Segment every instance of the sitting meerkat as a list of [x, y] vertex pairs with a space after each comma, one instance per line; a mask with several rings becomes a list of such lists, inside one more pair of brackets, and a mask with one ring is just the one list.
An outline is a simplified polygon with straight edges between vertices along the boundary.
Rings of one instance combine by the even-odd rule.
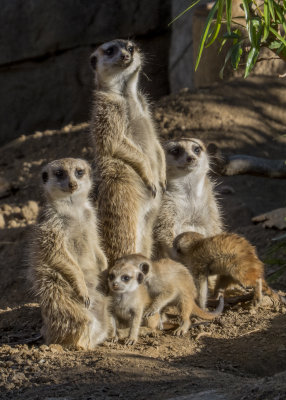
[[121, 257], [109, 271], [108, 276], [109, 293], [112, 298], [111, 307], [111, 311], [114, 317], [113, 332], [113, 340], [118, 341], [117, 327], [130, 326], [129, 336], [125, 342], [128, 345], [132, 345], [138, 340], [139, 327], [143, 323], [153, 330], [161, 327], [159, 313], [153, 316], [148, 318], [143, 321], [143, 317], [144, 310], [149, 307], [152, 301], [144, 284], [142, 284], [144, 279], [143, 273], [135, 266], [130, 262], [128, 257]]
[[159, 208], [162, 192], [165, 188], [166, 182], [166, 171], [164, 151], [159, 143], [147, 101], [145, 97], [138, 88], [138, 80], [143, 61], [143, 55], [136, 44], [128, 40], [113, 40], [98, 47], [91, 56], [91, 62], [95, 75], [95, 82], [94, 103], [92, 113], [90, 135], [94, 153], [94, 161], [96, 176], [96, 199], [104, 249], [110, 266], [123, 255], [138, 252], [151, 256], [152, 248], [152, 230]]
[[223, 233], [211, 237], [205, 238], [200, 234], [196, 232], [186, 232], [177, 236], [174, 241], [174, 251], [177, 260], [183, 263], [187, 266], [197, 281], [199, 288], [199, 302], [201, 307], [205, 306], [207, 298], [207, 278], [211, 275], [219, 275], [214, 292], [219, 296], [224, 294], [225, 289], [232, 284], [239, 284], [245, 287], [254, 287], [254, 305], [260, 304], [262, 297], [262, 291], [275, 301], [280, 300], [285, 304], [285, 298], [279, 295], [270, 288], [264, 278], [264, 266], [257, 256], [255, 248], [244, 238], [234, 233]]
[[171, 140], [165, 143], [164, 148], [166, 154], [167, 172], [167, 189], [163, 196], [159, 213], [154, 228], [155, 253], [155, 258], [159, 259], [163, 257], [172, 257], [171, 251], [175, 237], [181, 233], [187, 231], [196, 231], [207, 237], [220, 233], [222, 229], [222, 224], [218, 204], [213, 190], [214, 184], [208, 175], [210, 168], [208, 155], [205, 146], [201, 140], [194, 138], [187, 139]]
[[[152, 262], [151, 260], [140, 254], [133, 254], [123, 258], [124, 265], [132, 265], [138, 271], [142, 271], [145, 276], [144, 283], [152, 300], [151, 303], [144, 313], [145, 318], [149, 318], [161, 314], [165, 307], [173, 305], [179, 308], [181, 320], [181, 324], [174, 332], [175, 335], [182, 335], [186, 334], [190, 327], [191, 323], [190, 318], [192, 314], [204, 319], [211, 320], [220, 315], [223, 310], [224, 304], [221, 296], [218, 308], [213, 312], [208, 312], [201, 309], [196, 305], [195, 300], [197, 294], [195, 285], [192, 277], [186, 267], [170, 259], [162, 259], [156, 262]], [[143, 281], [143, 276], [139, 278]]]
[[50, 162], [42, 171], [43, 190], [45, 197], [43, 206], [33, 232], [29, 250], [30, 277], [32, 284], [33, 290], [39, 300], [43, 321], [42, 333], [47, 344], [54, 343], [77, 346], [86, 349], [91, 349], [106, 339], [111, 325], [111, 319], [108, 308], [108, 299], [96, 289], [99, 282], [98, 276], [100, 272], [107, 268], [107, 262], [104, 254], [101, 249], [97, 231], [96, 217], [88, 197], [91, 187], [91, 169], [87, 162], [80, 159], [66, 158]]

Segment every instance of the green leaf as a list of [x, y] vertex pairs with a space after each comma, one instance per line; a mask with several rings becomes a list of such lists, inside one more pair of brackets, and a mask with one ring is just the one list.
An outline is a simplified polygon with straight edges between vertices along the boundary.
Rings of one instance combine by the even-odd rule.
[[259, 49], [255, 47], [252, 47], [248, 55], [246, 63], [246, 66], [244, 78], [246, 78], [249, 74], [253, 68], [255, 64], [259, 53]]
[[268, 46], [269, 49], [273, 50], [277, 49], [281, 46], [281, 42], [280, 42], [276, 40], [274, 41], [272, 41]]
[[238, 34], [233, 31], [234, 32], [226, 33], [223, 35], [223, 38], [228, 39], [238, 39], [240, 38], [240, 34]]
[[207, 38], [211, 23], [214, 17], [215, 12], [217, 11], [218, 5], [218, 0], [216, 0], [216, 1], [213, 6], [209, 13], [202, 36], [200, 41], [198, 54], [195, 67], [195, 70], [197, 70], [201, 57], [203, 50], [205, 42]]
[[168, 25], [169, 27], [172, 24], [178, 19], [182, 16], [197, 4], [202, 0], [194, 0], [189, 7], [182, 12], [171, 21]]
[[271, 16], [274, 21], [275, 21], [275, 13], [273, 4], [273, 0], [268, 0], [268, 3]]
[[237, 70], [241, 57], [243, 51], [242, 50], [241, 45], [241, 41], [240, 41], [233, 46], [233, 50], [231, 54], [231, 63], [234, 70]]
[[[278, 17], [279, 22], [281, 23], [285, 32], [286, 32], [286, 26], [285, 17], [283, 15], [283, 11], [281, 7], [276, 3], [274, 3], [274, 6], [276, 13]], [[286, 11], [286, 10], [284, 10], [284, 14]]]
[[284, 44], [285, 47], [286, 45], [286, 40], [276, 31], [270, 26], [269, 28], [270, 32], [274, 34], [277, 38], [278, 39]]
[[218, 0], [218, 10], [216, 19], [216, 23], [212, 34], [210, 38], [209, 37], [209, 41], [205, 47], [209, 47], [215, 40], [216, 39], [221, 28], [222, 16], [223, 8], [224, 4], [224, 0]]
[[268, 38], [269, 34], [270, 18], [269, 4], [268, 3], [269, 0], [265, 0], [264, 3], [264, 22], [265, 20], [264, 29], [263, 41], [264, 41]]
[[227, 27], [227, 31], [230, 35], [231, 32], [231, 28], [232, 14], [232, 0], [226, 0], [226, 15]]

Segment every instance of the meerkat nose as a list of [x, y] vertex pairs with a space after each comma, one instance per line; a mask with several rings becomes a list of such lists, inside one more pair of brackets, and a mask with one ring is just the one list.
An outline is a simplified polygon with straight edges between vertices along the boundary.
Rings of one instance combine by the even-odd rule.
[[130, 59], [130, 55], [126, 53], [122, 53], [121, 55], [121, 59], [125, 61], [129, 61]]
[[190, 163], [195, 159], [191, 156], [187, 156], [186, 160], [189, 164]]
[[78, 186], [76, 182], [72, 181], [70, 181], [68, 185], [69, 189], [70, 187], [71, 192], [75, 191], [76, 190]]

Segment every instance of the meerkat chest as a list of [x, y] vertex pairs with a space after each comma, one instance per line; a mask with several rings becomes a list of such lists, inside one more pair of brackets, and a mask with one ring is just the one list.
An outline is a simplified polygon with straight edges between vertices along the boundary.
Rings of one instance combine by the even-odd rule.
[[117, 317], [119, 319], [127, 321], [131, 319], [133, 314], [131, 304], [132, 306], [132, 294], [131, 296], [127, 294], [123, 294], [121, 295], [115, 296], [114, 295], [112, 305], [113, 303], [113, 311]]

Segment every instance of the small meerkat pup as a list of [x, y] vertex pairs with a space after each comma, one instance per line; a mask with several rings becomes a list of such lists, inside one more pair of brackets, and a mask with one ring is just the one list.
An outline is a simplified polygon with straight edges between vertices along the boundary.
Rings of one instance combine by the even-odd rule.
[[285, 304], [285, 298], [274, 292], [268, 285], [264, 278], [264, 266], [257, 256], [255, 248], [244, 238], [234, 233], [223, 233], [211, 237], [205, 238], [200, 234], [196, 232], [185, 232], [176, 237], [174, 243], [174, 250], [177, 260], [183, 263], [187, 266], [197, 281], [199, 288], [199, 302], [201, 307], [205, 307], [207, 296], [207, 277], [213, 275], [219, 275], [218, 279], [216, 283], [215, 292], [218, 296], [223, 295], [228, 286], [235, 284], [239, 284], [245, 287], [254, 287], [254, 305], [260, 304], [262, 297], [262, 291], [276, 301], [280, 300]]
[[90, 135], [93, 146], [97, 193], [96, 198], [104, 248], [110, 267], [121, 255], [139, 252], [151, 257], [152, 247], [152, 230], [159, 208], [162, 190], [165, 190], [166, 180], [166, 169], [164, 152], [158, 140], [154, 125], [146, 98], [138, 88], [138, 80], [143, 61], [143, 55], [136, 44], [128, 40], [113, 40], [98, 47], [91, 56], [91, 64], [94, 70], [96, 89], [94, 93], [94, 103], [92, 113]]
[[[118, 341], [117, 327], [122, 326], [130, 326], [129, 336], [125, 342], [128, 345], [133, 345], [138, 339], [139, 328], [143, 321], [143, 314], [146, 309], [151, 303], [151, 299], [148, 293], [147, 289], [143, 283], [144, 277], [141, 271], [129, 261], [129, 257], [121, 257], [109, 271], [108, 276], [109, 293], [112, 297], [111, 310], [114, 317], [113, 332], [113, 340]], [[160, 328], [160, 318], [158, 312], [157, 314], [145, 320], [145, 325], [152, 329]]]
[[156, 315], [161, 314], [165, 307], [173, 305], [179, 308], [181, 320], [181, 324], [174, 332], [175, 335], [182, 335], [186, 334], [190, 327], [191, 323], [190, 318], [192, 314], [204, 319], [211, 320], [220, 315], [223, 310], [224, 304], [221, 296], [218, 308], [213, 312], [208, 312], [199, 308], [195, 302], [197, 294], [196, 288], [192, 277], [188, 269], [181, 264], [170, 259], [164, 259], [154, 262], [140, 254], [135, 254], [124, 257], [125, 265], [132, 265], [136, 268], [144, 273], [145, 277], [144, 282], [153, 301], [144, 313], [145, 318], [149, 318]]
[[108, 299], [96, 289], [99, 282], [98, 276], [100, 272], [107, 268], [106, 258], [101, 248], [97, 232], [96, 217], [88, 197], [91, 187], [91, 170], [89, 164], [81, 159], [66, 158], [50, 162], [42, 171], [43, 190], [45, 199], [38, 221], [34, 229], [29, 251], [30, 277], [33, 289], [39, 301], [43, 319], [43, 325], [42, 332], [47, 344], [56, 343], [81, 347], [85, 349], [91, 349], [106, 339], [110, 328], [111, 320], [108, 308]]
[[154, 237], [155, 243], [156, 259], [164, 257], [172, 257], [171, 251], [175, 237], [181, 233], [187, 231], [196, 231], [207, 237], [221, 232], [222, 228], [222, 224], [219, 209], [213, 188], [214, 184], [208, 175], [210, 169], [208, 156], [206, 148], [201, 140], [194, 138], [176, 140], [171, 140], [165, 143], [164, 148], [166, 154], [167, 172], [167, 189], [163, 196], [162, 202], [154, 229]]

